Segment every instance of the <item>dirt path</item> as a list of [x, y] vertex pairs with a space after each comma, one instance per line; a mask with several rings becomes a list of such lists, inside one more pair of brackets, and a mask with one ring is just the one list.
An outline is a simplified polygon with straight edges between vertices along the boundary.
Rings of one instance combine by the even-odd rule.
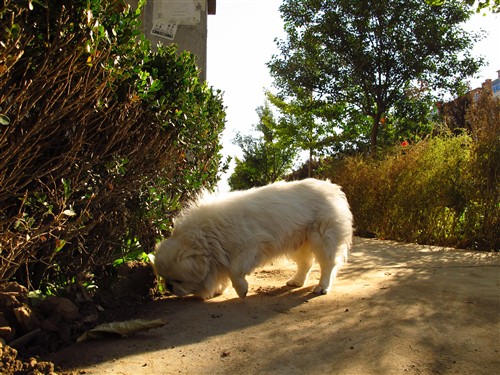
[[498, 253], [478, 253], [357, 238], [348, 264], [340, 273], [333, 291], [329, 295], [316, 297], [309, 293], [318, 276], [317, 268], [313, 270], [307, 288], [293, 289], [282, 286], [293, 272], [293, 265], [269, 266], [251, 275], [249, 296], [241, 301], [231, 288], [222, 296], [205, 302], [189, 298], [169, 298], [145, 304], [136, 318], [163, 318], [168, 322], [166, 326], [124, 339], [109, 339], [76, 344], [60, 352], [52, 359], [64, 369], [77, 369], [83, 374], [353, 374], [495, 374], [500, 367], [500, 270]]

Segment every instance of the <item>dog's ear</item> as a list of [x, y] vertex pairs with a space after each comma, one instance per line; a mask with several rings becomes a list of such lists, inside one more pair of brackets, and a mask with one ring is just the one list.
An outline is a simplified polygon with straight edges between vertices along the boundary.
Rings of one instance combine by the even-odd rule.
[[229, 263], [230, 261], [227, 252], [223, 249], [219, 240], [215, 237], [206, 237], [203, 246], [210, 255], [211, 259], [217, 268], [221, 267], [225, 268], [229, 267]]
[[200, 253], [195, 253], [185, 252], [178, 260], [178, 266], [181, 273], [188, 279], [195, 282], [203, 280], [206, 276], [209, 271], [209, 260], [206, 254]]

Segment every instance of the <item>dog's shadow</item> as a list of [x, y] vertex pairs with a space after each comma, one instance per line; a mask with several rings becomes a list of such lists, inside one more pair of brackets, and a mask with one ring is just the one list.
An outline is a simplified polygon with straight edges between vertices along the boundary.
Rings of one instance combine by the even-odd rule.
[[164, 327], [140, 333], [127, 338], [107, 338], [102, 340], [82, 342], [71, 346], [47, 358], [53, 361], [63, 369], [71, 369], [91, 366], [98, 363], [110, 361], [128, 356], [142, 353], [182, 347], [186, 345], [202, 342], [210, 338], [233, 332], [241, 332], [246, 329], [276, 318], [281, 314], [288, 314], [318, 296], [312, 293], [311, 287], [297, 288], [284, 286], [279, 288], [267, 287], [260, 287], [251, 292], [246, 298], [220, 296], [206, 301], [193, 297], [167, 297], [147, 303], [139, 310], [137, 318], [148, 319], [164, 319], [166, 323]]

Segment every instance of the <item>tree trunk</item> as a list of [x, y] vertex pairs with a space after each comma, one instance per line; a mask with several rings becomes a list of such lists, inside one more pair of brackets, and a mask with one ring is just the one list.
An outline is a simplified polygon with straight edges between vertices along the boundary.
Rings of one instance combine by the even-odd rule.
[[380, 115], [378, 114], [374, 116], [374, 120], [373, 122], [372, 129], [370, 137], [370, 153], [373, 157], [374, 156], [376, 155], [377, 147], [377, 139], [379, 130], [380, 120]]
[[308, 178], [312, 177], [312, 164], [313, 154], [313, 150], [311, 147], [309, 150], [309, 154], [308, 171]]

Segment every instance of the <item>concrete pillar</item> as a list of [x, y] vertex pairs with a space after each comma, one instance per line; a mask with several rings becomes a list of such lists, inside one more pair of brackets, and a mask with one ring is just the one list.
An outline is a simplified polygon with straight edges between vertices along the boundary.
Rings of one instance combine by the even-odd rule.
[[[148, 0], [142, 14], [142, 25], [145, 36], [152, 42], [152, 46], [156, 47], [157, 43], [161, 43], [167, 45], [174, 43], [178, 45], [180, 51], [186, 50], [195, 54], [197, 58], [197, 64], [200, 70], [200, 78], [206, 81], [207, 55], [207, 14], [215, 14], [216, 0]], [[137, 7], [138, 0], [126, 0], [133, 7]]]

